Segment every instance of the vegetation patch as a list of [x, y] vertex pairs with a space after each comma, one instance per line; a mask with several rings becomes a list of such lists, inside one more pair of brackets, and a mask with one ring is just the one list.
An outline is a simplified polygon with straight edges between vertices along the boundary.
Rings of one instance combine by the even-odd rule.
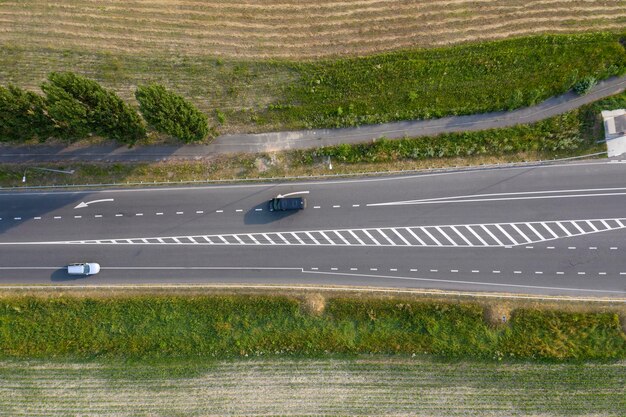
[[[613, 75], [623, 74], [626, 69], [626, 49], [619, 43], [620, 33], [591, 33], [574, 35], [543, 35], [477, 44], [468, 44], [430, 49], [410, 49], [365, 57], [356, 57], [308, 62], [292, 60], [249, 60], [233, 58], [217, 58], [203, 55], [184, 56], [160, 53], [148, 54], [115, 52], [103, 53], [77, 49], [31, 48], [20, 45], [0, 46], [0, 84], [14, 84], [26, 89], [37, 89], [49, 71], [74, 71], [96, 79], [131, 104], [136, 102], [134, 95], [136, 86], [155, 83], [176, 92], [199, 108], [222, 133], [269, 131], [308, 128], [351, 126], [411, 119], [420, 119], [512, 109], [535, 104], [549, 97], [565, 92], [583, 79], [601, 80]], [[107, 68], [105, 73], [98, 71], [102, 66]], [[111, 65], [112, 60], [123, 64]]]
[[626, 358], [626, 338], [616, 312], [560, 312], [530, 309], [516, 309], [508, 326], [497, 329], [485, 321], [483, 306], [470, 303], [419, 302], [397, 299], [329, 298], [323, 311], [310, 311], [296, 297], [242, 296], [165, 296], [78, 298], [64, 296], [56, 298], [14, 297], [3, 298], [0, 303], [0, 352], [6, 358], [53, 357], [185, 357], [200, 356], [218, 358], [273, 355], [315, 356], [330, 353], [355, 355], [366, 353], [389, 354], [432, 354], [447, 357], [467, 357], [493, 359], [514, 358], [557, 360], [602, 360]]
[[626, 408], [625, 363], [553, 364], [504, 361], [498, 363], [474, 360], [441, 361], [424, 355], [408, 356], [365, 355], [349, 358], [334, 356], [320, 358], [249, 358], [225, 360], [212, 360], [200, 357], [180, 359], [162, 358], [147, 360], [4, 360], [0, 362], [0, 379], [3, 383], [0, 413], [6, 415], [41, 415], [56, 417], [80, 414], [88, 410], [89, 416], [134, 415], [185, 416], [226, 415], [354, 416], [358, 415], [385, 416], [403, 415], [437, 417], [464, 416], [498, 417], [503, 416], [621, 416]]

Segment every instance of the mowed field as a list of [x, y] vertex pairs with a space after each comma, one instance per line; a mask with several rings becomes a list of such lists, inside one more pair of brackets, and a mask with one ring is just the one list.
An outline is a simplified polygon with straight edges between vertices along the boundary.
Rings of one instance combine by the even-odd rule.
[[33, 360], [0, 362], [0, 414], [8, 416], [148, 416], [273, 415], [296, 416], [334, 415], [405, 416], [622, 416], [626, 407], [626, 363], [560, 364], [473, 362], [467, 361], [442, 362], [426, 358], [374, 356], [347, 359], [283, 359], [261, 358], [214, 362], [201, 359], [126, 363], [121, 361], [78, 362]]
[[352, 54], [362, 55], [403, 48], [440, 46], [467, 41], [488, 40], [541, 33], [567, 33], [618, 29], [626, 27], [626, 0], [320, 0], [314, 1], [292, 0], [208, 0], [204, 1], [184, 0], [32, 0], [4, 1], [0, 2], [0, 44], [129, 53], [138, 54], [164, 54], [236, 57], [241, 59], [260, 58], [310, 58]]

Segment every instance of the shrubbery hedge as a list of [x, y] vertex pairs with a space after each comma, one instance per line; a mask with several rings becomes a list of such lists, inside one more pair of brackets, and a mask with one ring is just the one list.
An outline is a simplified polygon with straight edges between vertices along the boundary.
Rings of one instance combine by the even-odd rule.
[[196, 107], [181, 96], [167, 90], [162, 85], [152, 84], [151, 85], [139, 86], [135, 94], [136, 98], [140, 105], [140, 109], [144, 117], [157, 131], [162, 132], [175, 137], [187, 143], [191, 142], [200, 141], [206, 138], [209, 132], [208, 121], [207, 116], [200, 112]]

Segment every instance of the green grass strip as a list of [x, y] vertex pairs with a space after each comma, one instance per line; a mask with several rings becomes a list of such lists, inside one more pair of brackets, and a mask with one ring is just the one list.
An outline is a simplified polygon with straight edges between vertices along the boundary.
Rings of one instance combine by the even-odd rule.
[[131, 298], [69, 298], [46, 299], [30, 297], [4, 298], [0, 304], [0, 351], [2, 356], [18, 358], [39, 357], [159, 357], [202, 356], [220, 358], [243, 356], [278, 355], [314, 356], [328, 353], [351, 354], [371, 353], [394, 354], [434, 354], [449, 357], [500, 358], [530, 358], [556, 360], [601, 360], [626, 358], [626, 338], [616, 313], [564, 313], [526, 309], [514, 311], [507, 327], [495, 328], [485, 323], [483, 307], [472, 304], [449, 304], [391, 300], [333, 298], [327, 301], [325, 311], [319, 316], [306, 313], [296, 298], [259, 296], [142, 296]]

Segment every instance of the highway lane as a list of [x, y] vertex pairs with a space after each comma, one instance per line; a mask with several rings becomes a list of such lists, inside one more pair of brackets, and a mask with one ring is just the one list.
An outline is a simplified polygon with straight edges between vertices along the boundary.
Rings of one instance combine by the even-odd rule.
[[[569, 294], [626, 295], [626, 229], [626, 164], [603, 161], [539, 167], [530, 167], [323, 182], [215, 186], [166, 189], [0, 193], [0, 283], [52, 283], [205, 282], [322, 283]], [[306, 211], [279, 215], [267, 212], [266, 201], [278, 193], [309, 191]], [[97, 277], [70, 281], [61, 268], [68, 263], [84, 260], [101, 262], [103, 270]], [[87, 242], [75, 244], [20, 244], [24, 242], [67, 242]], [[100, 201], [83, 208], [73, 208], [81, 202]]]

